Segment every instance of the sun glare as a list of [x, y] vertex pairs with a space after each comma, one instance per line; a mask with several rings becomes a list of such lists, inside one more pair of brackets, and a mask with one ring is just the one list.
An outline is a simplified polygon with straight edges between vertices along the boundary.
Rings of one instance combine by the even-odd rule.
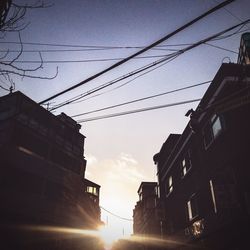
[[121, 238], [122, 238], [117, 231], [114, 231], [114, 229], [106, 225], [101, 225], [99, 229], [99, 236], [104, 243], [105, 245], [105, 249], [111, 249], [112, 246], [114, 242]]
[[122, 237], [114, 228], [104, 225], [100, 226], [98, 230], [86, 230], [74, 228], [55, 227], [51, 226], [42, 226], [36, 225], [38, 226], [30, 225], [24, 225], [19, 228], [23, 230], [34, 231], [52, 233], [71, 234], [93, 237], [95, 237], [101, 240], [104, 245], [106, 250], [110, 250], [111, 249], [114, 242]]

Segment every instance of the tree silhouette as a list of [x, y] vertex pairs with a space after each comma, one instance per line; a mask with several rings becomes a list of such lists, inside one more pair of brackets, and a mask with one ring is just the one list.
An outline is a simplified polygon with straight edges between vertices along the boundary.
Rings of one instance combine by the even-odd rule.
[[4, 39], [9, 32], [14, 32], [18, 33], [18, 36], [20, 47], [17, 55], [13, 56], [8, 49], [5, 51], [0, 51], [0, 83], [4, 84], [9, 87], [7, 88], [1, 85], [0, 86], [4, 90], [12, 92], [15, 88], [15, 83], [12, 77], [15, 76], [30, 78], [47, 79], [52, 79], [56, 77], [58, 72], [58, 68], [56, 68], [56, 73], [52, 76], [37, 75], [38, 70], [43, 68], [43, 61], [41, 53], [39, 51], [40, 63], [38, 67], [30, 68], [21, 67], [16, 64], [16, 61], [19, 59], [23, 52], [23, 45], [21, 37], [21, 31], [26, 28], [30, 24], [25, 22], [25, 16], [28, 10], [44, 8], [50, 7], [52, 5], [46, 4], [42, 1], [38, 1], [34, 3], [25, 4], [21, 5], [16, 3], [12, 0], [1, 0], [0, 5], [0, 41]]

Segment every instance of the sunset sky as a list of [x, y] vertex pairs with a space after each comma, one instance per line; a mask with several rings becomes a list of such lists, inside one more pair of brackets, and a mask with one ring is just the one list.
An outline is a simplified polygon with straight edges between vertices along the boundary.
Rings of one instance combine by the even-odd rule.
[[[40, 61], [39, 50], [44, 61], [43, 68], [33, 72], [34, 75], [49, 77], [55, 75], [58, 65], [58, 76], [52, 80], [31, 79], [14, 76], [15, 87], [34, 100], [38, 102], [83, 80], [152, 43], [223, 1], [205, 0], [54, 0], [49, 0], [53, 5], [49, 8], [29, 10], [24, 21], [28, 26], [20, 32], [24, 50], [16, 65], [25, 68], [34, 68], [40, 64], [26, 61]], [[86, 178], [101, 185], [101, 194], [100, 205], [110, 212], [126, 219], [132, 219], [133, 209], [138, 199], [137, 191], [141, 181], [156, 181], [156, 168], [153, 162], [153, 155], [158, 152], [170, 133], [181, 133], [189, 120], [184, 114], [191, 108], [195, 108], [198, 102], [188, 104], [82, 123], [81, 133], [86, 136], [85, 147], [85, 155], [87, 162]], [[236, 62], [240, 39], [241, 31], [249, 31], [250, 23], [241, 29], [237, 29], [227, 34], [237, 31], [237, 34], [209, 42], [181, 55], [151, 72], [141, 76], [122, 86], [129, 80], [124, 80], [98, 92], [104, 94], [73, 104], [67, 105], [54, 111], [55, 115], [63, 112], [70, 116], [156, 94], [207, 81], [212, 80], [222, 62]], [[217, 11], [176, 35], [162, 44], [167, 46], [155, 48], [141, 55], [142, 58], [134, 59], [94, 80], [51, 101], [50, 107], [101, 85], [157, 60], [162, 56], [186, 47], [186, 44], [192, 44], [249, 18], [250, 0], [237, 0], [224, 8]], [[77, 120], [108, 114], [201, 98], [209, 85], [206, 84], [195, 88], [116, 108], [73, 118]], [[114, 216], [102, 209], [102, 219], [114, 234], [119, 236], [132, 234], [132, 222]], [[0, 42], [19, 42], [18, 33], [8, 33]], [[19, 50], [21, 45], [1, 43], [1, 50], [8, 49]], [[15, 57], [16, 52], [10, 52], [10, 59]], [[0, 89], [0, 96], [8, 93]], [[37, 45], [25, 44], [29, 42], [41, 44]], [[0, 83], [3, 87], [9, 87], [5, 83]], [[28, 2], [24, 0], [15, 2]]]

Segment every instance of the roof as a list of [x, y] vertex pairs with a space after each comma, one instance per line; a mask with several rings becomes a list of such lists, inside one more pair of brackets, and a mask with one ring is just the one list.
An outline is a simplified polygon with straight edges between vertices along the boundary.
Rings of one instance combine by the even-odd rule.
[[[13, 98], [13, 99], [16, 98], [20, 100], [25, 100], [28, 104], [29, 102], [32, 106], [36, 107], [36, 111], [38, 111], [46, 117], [52, 117], [50, 118], [58, 121], [61, 123], [62, 123], [71, 129], [73, 129], [79, 132], [81, 125], [79, 124], [74, 120], [70, 117], [65, 114], [66, 113], [61, 113], [61, 114], [56, 116], [41, 106], [33, 100], [19, 91], [17, 91], [12, 93], [11, 93], [4, 96], [0, 97], [0, 102], [6, 103], [4, 102], [7, 100]], [[22, 103], [16, 103], [17, 106], [20, 106], [21, 104]], [[84, 138], [85, 136], [81, 134]]]
[[[247, 77], [249, 80], [250, 76], [250, 65], [243, 65], [231, 63], [223, 63], [217, 72], [214, 78], [201, 100], [195, 111], [198, 115], [196, 116], [200, 123], [204, 117], [205, 113], [211, 112], [210, 107], [208, 110], [207, 106], [212, 104], [210, 103], [215, 100], [219, 92], [224, 88], [223, 82], [224, 80], [229, 81], [234, 81], [238, 80], [238, 81], [242, 80]], [[190, 139], [192, 134], [192, 131], [188, 123], [183, 131], [171, 153], [164, 163], [161, 170], [165, 169], [166, 173], [171, 169], [172, 163], [176, 158], [182, 151], [182, 150], [186, 144]], [[168, 165], [168, 169], [164, 168]]]
[[141, 183], [138, 189], [137, 193], [139, 193], [140, 189], [142, 189], [142, 187], [146, 186], [150, 186], [154, 187], [157, 186], [157, 182], [141, 182]]
[[85, 184], [93, 186], [100, 188], [101, 186], [85, 178], [84, 181]]
[[179, 139], [181, 135], [182, 134], [170, 134], [166, 140], [163, 144], [160, 150], [160, 152], [154, 155], [153, 158], [155, 164], [158, 163], [159, 163], [163, 160], [169, 155]]

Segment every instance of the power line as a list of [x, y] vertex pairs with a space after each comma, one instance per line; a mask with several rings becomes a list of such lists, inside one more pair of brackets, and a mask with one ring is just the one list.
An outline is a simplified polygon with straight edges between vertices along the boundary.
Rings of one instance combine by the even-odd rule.
[[[69, 104], [74, 104], [82, 102], [90, 99], [107, 93], [118, 89], [125, 86], [126, 85], [147, 74], [165, 65], [175, 59], [178, 56], [176, 56], [170, 59], [166, 62], [160, 64], [160, 65], [153, 67], [155, 68], [150, 69], [147, 71], [140, 74], [132, 79], [129, 80], [124, 83], [109, 90], [95, 95], [89, 97], [79, 101], [75, 100], [74, 100]], [[78, 99], [83, 99], [82, 93]], [[121, 80], [123, 80], [122, 78]], [[92, 94], [91, 92], [90, 94]]]
[[[139, 46], [135, 47], [130, 46], [128, 47], [119, 47], [111, 48], [113, 47], [107, 48], [100, 48], [78, 49], [44, 49], [22, 50], [22, 52], [29, 53], [35, 53], [39, 52], [52, 53], [57, 52], [55, 53], [62, 52], [80, 52], [99, 51], [103, 50], [122, 49], [134, 49], [143, 48], [143, 46]], [[153, 49], [156, 50], [162, 50], [166, 51], [167, 50], [172, 51], [176, 51], [176, 49], [170, 49], [166, 47], [175, 46], [185, 46], [183, 45], [177, 44], [175, 45], [167, 45], [155, 46], [157, 47]], [[19, 50], [0, 50], [1, 53], [11, 52], [12, 53], [17, 53], [21, 51]], [[191, 44], [187, 44], [185, 45], [189, 45]]]
[[116, 79], [92, 90], [80, 95], [80, 96], [71, 99], [60, 104], [51, 109], [52, 110], [56, 109], [69, 104], [86, 96], [98, 91], [111, 85], [117, 82], [125, 79], [139, 73], [157, 65], [162, 63], [167, 60], [172, 60], [177, 57], [177, 56], [186, 52], [190, 50], [216, 38], [222, 35], [223, 34], [228, 32], [240, 26], [244, 25], [250, 21], [250, 19], [247, 20], [234, 26], [233, 26], [220, 32], [213, 35], [197, 42], [183, 49], [178, 52], [170, 54], [169, 56], [142, 67], [136, 70]]
[[242, 22], [242, 26], [240, 27], [239, 28], [239, 29], [231, 34], [226, 35], [224, 36], [220, 36], [213, 39], [212, 41], [216, 41], [221, 40], [234, 36], [236, 34], [243, 33], [248, 30], [250, 29], [248, 28], [244, 30], [242, 30], [244, 27], [248, 22]]
[[100, 208], [112, 215], [117, 218], [128, 221], [134, 221], [131, 219], [125, 218], [115, 214], [112, 212], [108, 210], [101, 206], [100, 207]]
[[[42, 63], [73, 63], [90, 62], [101, 62], [112, 61], [116, 61], [126, 59], [124, 58], [105, 58], [101, 59], [94, 59], [76, 60], [42, 60]], [[143, 59], [158, 58], [165, 57], [168, 55], [154, 55], [150, 56], [146, 56], [136, 57], [132, 59]], [[27, 60], [29, 61], [21, 60], [16, 60], [15, 63], [40, 63], [41, 65], [41, 60]], [[9, 63], [11, 61], [5, 61], [5, 63]]]
[[[22, 52], [29, 53], [33, 53], [42, 52], [46, 53], [49, 52], [47, 53], [62, 52], [76, 52], [95, 51], [106, 50], [110, 50], [113, 48], [92, 48], [86, 49], [88, 48], [84, 49], [83, 48], [81, 49], [38, 49], [34, 50], [36, 49], [30, 50], [22, 50]], [[17, 53], [21, 51], [19, 50], [0, 50], [1, 53], [6, 52]]]
[[[244, 21], [229, 10], [227, 8], [223, 7], [223, 9], [227, 12], [233, 17], [239, 21], [241, 22]], [[214, 0], [213, 1], [218, 4], [218, 1]]]
[[[161, 67], [167, 63], [165, 63], [161, 65], [144, 73], [143, 73], [136, 77], [116, 87], [107, 91], [100, 93], [90, 97], [84, 99], [80, 101], [73, 101], [72, 104], [74, 104], [82, 102], [93, 98], [107, 93], [109, 92], [120, 88], [135, 80], [140, 77], [160, 67]], [[238, 54], [238, 53], [232, 50], [227, 49], [220, 46], [218, 46], [208, 43], [203, 43], [206, 45], [217, 48], [218, 49], [219, 49], [233, 53]]]
[[236, 54], [237, 54], [239, 53], [232, 50], [224, 48], [220, 46], [211, 44], [210, 43], [206, 43], [204, 44], [218, 49], [219, 49], [230, 52]]
[[226, 0], [208, 11], [197, 17], [191, 21], [174, 31], [155, 42], [124, 59], [107, 68], [96, 74], [71, 87], [68, 88], [38, 103], [40, 104], [44, 103], [59, 96], [68, 92], [92, 80], [119, 66], [130, 60], [135, 57], [147, 51], [173, 36], [190, 26], [198, 21], [214, 12], [231, 3], [236, 0]]
[[21, 44], [26, 45], [43, 46], [61, 47], [65, 47], [80, 48], [102, 48], [106, 49], [113, 48], [122, 48], [118, 46], [108, 46], [84, 45], [78, 45], [60, 44], [47, 43], [29, 42], [22, 42], [8, 41], [1, 41], [0, 43], [5, 44], [15, 44], [19, 45]]
[[[124, 58], [119, 57], [121, 58], [107, 58], [91, 59], [73, 60], [42, 60], [42, 63], [80, 63], [93, 62], [97, 62], [116, 61], [126, 59], [123, 57]], [[164, 55], [157, 55], [145, 56], [141, 56], [133, 58], [133, 60], [136, 59], [143, 59], [158, 58], [167, 56], [166, 54]], [[207, 43], [204, 43], [207, 45], [215, 48], [233, 53], [237, 54], [239, 53], [232, 50], [224, 48], [223, 47]], [[41, 61], [39, 60], [16, 60], [15, 63], [37, 63], [41, 64]], [[19, 52], [17, 51], [4, 51], [7, 52]], [[10, 61], [5, 61], [5, 63], [8, 63], [12, 61]], [[24, 52], [29, 52], [27, 51], [21, 51]], [[173, 51], [177, 51], [179, 50], [175, 50]], [[64, 52], [68, 50], [63, 51]], [[77, 51], [79, 50], [74, 50]], [[1, 50], [0, 52], [2, 52]]]
[[165, 95], [172, 93], [173, 93], [184, 90], [191, 88], [197, 87], [211, 82], [212, 81], [208, 81], [200, 83], [192, 85], [191, 85], [184, 87], [169, 91], [161, 93], [154, 95], [149, 96], [138, 99], [137, 99], [130, 101], [114, 105], [102, 108], [95, 110], [90, 111], [83, 113], [70, 116], [72, 117], [72, 118], [84, 115], [93, 113], [110, 109], [123, 106], [126, 105], [150, 99]]
[[[46, 43], [41, 43], [29, 42], [25, 42], [5, 41], [0, 41], [0, 44], [5, 44], [32, 45], [44, 46], [61, 47], [68, 47], [77, 48], [81, 48], [83, 49], [78, 49], [75, 51], [82, 50], [88, 50], [94, 49], [92, 50], [99, 49], [108, 49], [106, 50], [113, 49], [141, 49], [146, 47], [144, 46], [116, 46], [96, 45], [72, 45], [66, 44]], [[181, 44], [174, 44], [164, 45], [160, 45], [154, 46], [157, 48], [165, 47], [182, 46], [187, 46], [191, 44], [187, 43], [183, 43]], [[49, 51], [72, 51], [69, 49], [59, 49], [61, 50], [55, 49], [50, 49]], [[30, 50], [30, 52], [36, 51], [40, 52], [38, 51], [42, 52], [43, 50], [37, 49], [38, 50]], [[43, 51], [47, 51], [47, 50], [45, 50]]]
[[[178, 55], [178, 54], [174, 56], [172, 55], [163, 59], [159, 60], [142, 67], [135, 70], [117, 78], [93, 89], [83, 94], [81, 94], [75, 97], [71, 98], [64, 102], [57, 105], [50, 109], [50, 110], [54, 110], [66, 105], [70, 104], [89, 95], [108, 87], [118, 82], [128, 78], [132, 76], [140, 73], [159, 64], [165, 62], [163, 61], [169, 60], [163, 64], [165, 64], [176, 58]], [[153, 70], [148, 70], [150, 71], [143, 73], [145, 74], [152, 71]]]
[[200, 101], [202, 99], [198, 98], [200, 99], [185, 100], [187, 101], [178, 102], [162, 105], [139, 109], [133, 110], [117, 113], [110, 114], [106, 115], [89, 118], [84, 119], [80, 120], [77, 120], [78, 123], [82, 123], [85, 122], [98, 120], [103, 119], [120, 116], [137, 113], [153, 110], [164, 108], [181, 105], [194, 102]]
[[[148, 111], [158, 109], [165, 108], [173, 106], [181, 105], [193, 102], [196, 102], [201, 100], [201, 98], [199, 99], [187, 100], [185, 101], [173, 103], [157, 106], [150, 107], [141, 109], [133, 110], [117, 113], [106, 115], [89, 118], [76, 121], [79, 123], [98, 120], [103, 119], [131, 114], [136, 113]], [[214, 108], [215, 109], [223, 105], [231, 105], [234, 100], [233, 98], [242, 93], [250, 89], [248, 85], [247, 87], [243, 88], [242, 89], [231, 94], [209, 105], [205, 108], [195, 112], [200, 113], [198, 114], [204, 113]], [[248, 98], [249, 100], [249, 93], [243, 98]], [[237, 101], [239, 100], [237, 99], [235, 100]]]

